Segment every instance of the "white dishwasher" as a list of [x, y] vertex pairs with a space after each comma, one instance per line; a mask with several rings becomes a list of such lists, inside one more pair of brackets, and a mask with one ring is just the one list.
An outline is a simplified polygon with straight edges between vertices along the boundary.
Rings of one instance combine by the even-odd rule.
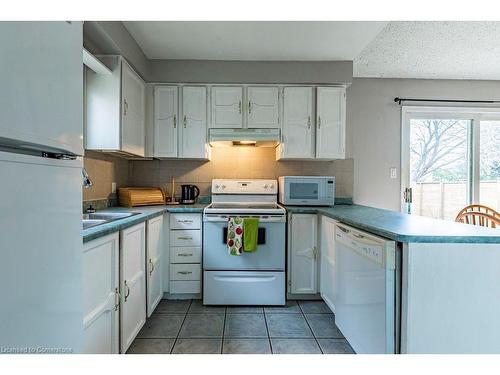
[[336, 302], [336, 324], [354, 349], [359, 354], [395, 353], [397, 332], [396, 327], [396, 296], [396, 246], [395, 242], [363, 232], [338, 222], [335, 229], [336, 260], [338, 269], [337, 278], [338, 292]]

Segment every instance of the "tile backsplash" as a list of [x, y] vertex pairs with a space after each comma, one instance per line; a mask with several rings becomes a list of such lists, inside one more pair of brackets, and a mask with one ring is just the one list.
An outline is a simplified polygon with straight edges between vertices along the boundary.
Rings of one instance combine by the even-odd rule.
[[351, 198], [353, 191], [353, 159], [329, 161], [275, 161], [275, 148], [262, 147], [258, 148], [241, 146], [239, 147], [213, 148], [211, 161], [181, 160], [161, 160], [129, 161], [129, 178], [128, 182], [130, 186], [142, 186], [161, 187], [170, 197], [172, 177], [176, 182], [176, 196], [180, 195], [180, 184], [193, 184], [199, 187], [201, 196], [211, 195], [211, 180], [215, 178], [263, 178], [274, 179], [283, 175], [331, 175], [336, 177], [336, 197], [344, 197]]

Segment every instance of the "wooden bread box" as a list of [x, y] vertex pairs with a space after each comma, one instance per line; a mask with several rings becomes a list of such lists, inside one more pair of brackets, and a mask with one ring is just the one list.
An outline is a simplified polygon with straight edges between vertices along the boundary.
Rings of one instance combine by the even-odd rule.
[[165, 205], [165, 196], [163, 192], [160, 188], [147, 188], [139, 187], [141, 188], [131, 187], [118, 188], [118, 200], [120, 206], [130, 207], [152, 205]]

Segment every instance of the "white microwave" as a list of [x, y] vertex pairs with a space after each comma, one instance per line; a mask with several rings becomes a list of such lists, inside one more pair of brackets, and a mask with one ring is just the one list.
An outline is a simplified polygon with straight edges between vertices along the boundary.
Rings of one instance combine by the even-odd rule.
[[335, 188], [335, 177], [331, 176], [281, 176], [279, 179], [279, 200], [281, 204], [288, 205], [313, 206], [334, 206]]

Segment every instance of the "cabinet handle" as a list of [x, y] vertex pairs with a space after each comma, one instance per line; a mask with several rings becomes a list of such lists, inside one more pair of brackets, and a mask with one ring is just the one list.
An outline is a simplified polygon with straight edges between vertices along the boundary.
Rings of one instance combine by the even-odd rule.
[[322, 117], [318, 116], [318, 128], [322, 127], [321, 126], [321, 118]]
[[308, 116], [307, 125], [309, 130], [311, 127], [311, 116]]
[[185, 240], [191, 240], [194, 238], [190, 237], [178, 237], [178, 239]]
[[252, 105], [250, 100], [249, 99], [248, 106], [248, 113], [251, 114], [251, 105]]
[[315, 245], [312, 249], [313, 253], [313, 257], [315, 261], [317, 258], [317, 249]]
[[176, 115], [174, 115], [173, 120], [173, 127], [176, 128], [176, 121], [177, 123], [176, 119]]
[[183, 257], [193, 256], [193, 254], [191, 253], [181, 253], [177, 255]]
[[124, 116], [126, 116], [128, 111], [128, 103], [126, 99], [124, 99]]
[[239, 108], [239, 114], [243, 113], [242, 112], [242, 103], [240, 99], [238, 106]]
[[151, 277], [153, 273], [155, 268], [154, 266], [154, 262], [153, 264], [152, 259], [149, 259], [150, 267], [150, 275]]
[[130, 294], [130, 289], [128, 285], [127, 286], [127, 282], [125, 279], [124, 283], [125, 293], [126, 291], [125, 298], [125, 302], [126, 302]]
[[118, 311], [119, 306], [120, 302], [120, 294], [118, 288], [115, 288], [115, 298], [114, 307], [114, 311]]
[[193, 223], [193, 220], [178, 220], [179, 223]]
[[184, 115], [183, 122], [184, 128], [186, 128], [187, 122], [187, 117], [188, 116]]
[[179, 274], [185, 275], [192, 274], [192, 271], [178, 271], [178, 275]]

